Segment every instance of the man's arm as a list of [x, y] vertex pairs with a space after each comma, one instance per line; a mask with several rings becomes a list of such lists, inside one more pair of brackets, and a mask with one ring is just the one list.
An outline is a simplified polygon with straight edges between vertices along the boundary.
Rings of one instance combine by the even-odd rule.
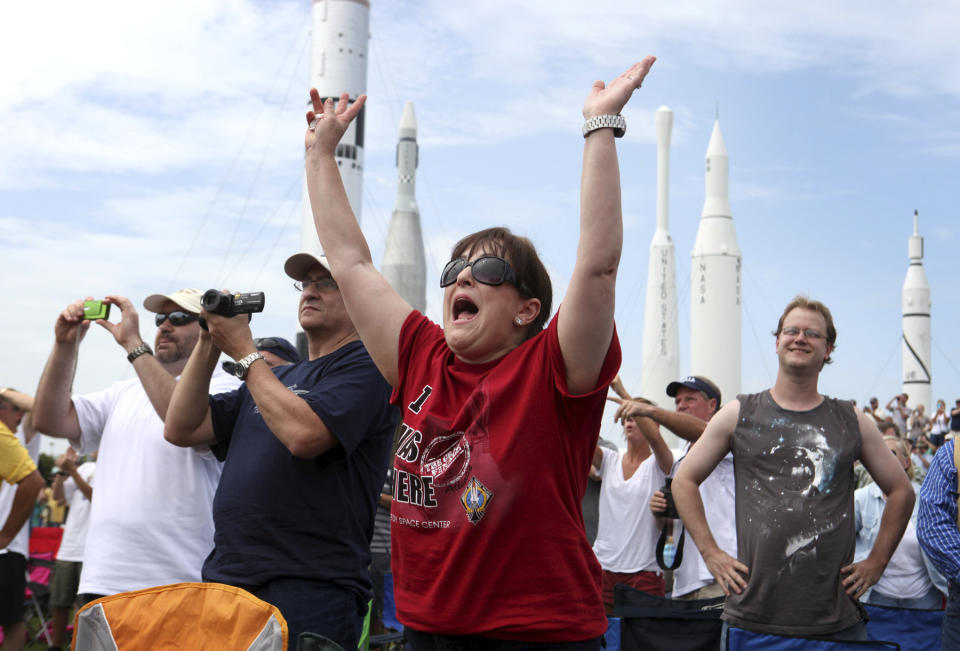
[[681, 519], [697, 546], [708, 568], [727, 596], [733, 591], [738, 594], [747, 586], [744, 576], [750, 571], [748, 567], [722, 550], [717, 544], [708, 525], [702, 500], [698, 487], [710, 474], [730, 450], [730, 445], [739, 414], [739, 400], [731, 400], [708, 423], [701, 437], [691, 448], [680, 465], [671, 485], [674, 500]]
[[[614, 330], [614, 312], [616, 277], [622, 250], [622, 217], [620, 175], [613, 129], [604, 128], [593, 131], [585, 138], [581, 178], [579, 239], [575, 264], [566, 294], [558, 310], [557, 331], [564, 364], [568, 390], [574, 394], [587, 393], [595, 388]], [[649, 55], [605, 86], [603, 81], [595, 81], [583, 107], [583, 117], [588, 119], [598, 115], [619, 115], [635, 90], [639, 88], [656, 59]]]
[[861, 460], [887, 499], [883, 512], [877, 537], [869, 555], [863, 561], [842, 567], [841, 572], [848, 575], [842, 581], [850, 597], [858, 598], [879, 579], [902, 537], [911, 515], [915, 498], [913, 489], [906, 474], [885, 444], [875, 424], [863, 414], [857, 413], [861, 439]]
[[67, 502], [65, 494], [64, 486], [67, 476], [62, 471], [55, 476], [52, 488], [53, 490], [53, 497], [57, 504], [63, 505]]
[[[77, 456], [76, 451], [71, 448], [58, 460], [58, 466], [72, 478], [76, 486], [86, 498], [88, 500], [92, 500], [92, 487], [83, 477], [79, 472], [76, 464]], [[58, 502], [63, 499], [62, 484], [59, 498], [56, 486], [54, 486], [53, 496]]]
[[[175, 377], [151, 354], [137, 356], [133, 363], [133, 367], [154, 409], [161, 420], [165, 420], [170, 400], [177, 382]], [[115, 306], [121, 311], [121, 320], [116, 323], [104, 320], [97, 320], [96, 323], [110, 332], [127, 355], [144, 342], [139, 333], [139, 315], [129, 298], [114, 295], [105, 297], [104, 302]]]
[[[339, 442], [319, 416], [306, 401], [288, 389], [265, 363], [255, 362], [248, 370], [246, 385], [266, 424], [271, 431], [293, 455], [302, 458], [313, 458], [336, 446]], [[235, 359], [239, 359], [256, 350], [247, 320], [233, 319], [211, 314], [203, 311], [209, 330], [209, 339], [215, 347]], [[213, 433], [208, 407], [204, 427], [210, 422], [209, 433]], [[195, 419], [198, 412], [196, 408], [191, 415]], [[193, 361], [192, 355], [188, 367]]]
[[44, 487], [45, 483], [39, 471], [35, 470], [18, 482], [12, 505], [8, 516], [0, 531], [0, 549], [6, 548], [21, 529], [31, 514], [39, 492]]
[[665, 409], [651, 404], [633, 400], [623, 400], [615, 415], [615, 421], [623, 421], [626, 417], [635, 416], [644, 416], [653, 420], [662, 425], [678, 436], [690, 442], [697, 442], [706, 427], [706, 422], [692, 415]]
[[953, 458], [954, 442], [943, 445], [943, 451], [935, 456], [920, 490], [917, 523], [917, 536], [923, 550], [937, 569], [948, 579], [960, 580], [960, 530], [957, 523], [957, 473]]
[[339, 442], [322, 420], [306, 401], [285, 387], [266, 364], [262, 363], [251, 366], [246, 380], [248, 388], [265, 422], [271, 431], [295, 457], [307, 459], [315, 457], [336, 446]]
[[34, 402], [34, 415], [33, 424], [36, 429], [50, 436], [69, 439], [72, 445], [79, 446], [81, 432], [76, 410], [71, 399], [71, 391], [80, 343], [90, 325], [90, 321], [83, 321], [83, 301], [78, 300], [68, 306], [58, 316], [54, 326], [55, 341], [53, 350], [42, 373]]
[[27, 412], [32, 411], [34, 403], [34, 398], [28, 394], [19, 391], [9, 387], [0, 390], [0, 395], [9, 402], [22, 411]]
[[216, 441], [210, 411], [209, 400], [210, 380], [220, 357], [220, 352], [207, 333], [202, 333], [172, 393], [164, 422], [164, 437], [170, 443], [184, 447], [213, 445]]

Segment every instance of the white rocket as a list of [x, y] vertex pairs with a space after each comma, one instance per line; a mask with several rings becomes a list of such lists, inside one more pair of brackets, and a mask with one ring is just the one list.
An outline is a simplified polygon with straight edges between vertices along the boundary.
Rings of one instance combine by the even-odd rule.
[[706, 154], [705, 201], [692, 255], [691, 290], [691, 374], [706, 376], [719, 386], [724, 404], [740, 392], [741, 370], [741, 256], [728, 198], [728, 156], [717, 119], [714, 126]]
[[931, 290], [923, 266], [923, 240], [918, 231], [918, 212], [915, 210], [913, 235], [908, 238], [908, 247], [909, 265], [902, 289], [902, 324], [903, 336], [902, 355], [903, 377], [903, 392], [910, 396], [909, 403], [914, 408], [921, 404], [925, 406], [927, 414], [931, 414]]
[[[368, 0], [312, 0], [311, 19], [311, 54], [309, 86], [317, 89], [321, 97], [339, 98], [342, 93], [348, 93], [351, 103], [366, 91], [370, 6]], [[365, 106], [347, 130], [336, 150], [335, 155], [351, 208], [359, 221], [361, 216]], [[314, 223], [305, 175], [302, 196], [302, 214], [300, 234], [300, 250], [317, 256], [322, 252]], [[303, 358], [307, 358], [306, 338], [297, 324], [297, 346]]]
[[[367, 50], [369, 35], [369, 2], [365, 0], [312, 0], [311, 25], [311, 60], [309, 85], [316, 88], [322, 98], [330, 97], [339, 98], [342, 93], [348, 93], [351, 103], [366, 92], [367, 62]], [[365, 107], [348, 128], [336, 150], [335, 155], [350, 205], [359, 221], [361, 213]], [[320, 246], [315, 227], [305, 179], [302, 198], [303, 214], [301, 225], [301, 251], [320, 254]]]
[[415, 176], [418, 163], [417, 126], [412, 102], [407, 101], [400, 123], [396, 157], [398, 172], [398, 191], [385, 246], [381, 271], [393, 288], [413, 307], [423, 313], [426, 308], [426, 271], [425, 256], [418, 208], [415, 195]]
[[[655, 112], [655, 124], [657, 139], [657, 212], [656, 229], [650, 245], [644, 319], [642, 385], [642, 395], [662, 405], [669, 405], [673, 401], [665, 393], [666, 386], [679, 378], [677, 310], [677, 293], [675, 263], [675, 248], [669, 232], [669, 159], [673, 113], [668, 107], [662, 106]], [[680, 440], [667, 433], [665, 437], [670, 447], [679, 447]]]

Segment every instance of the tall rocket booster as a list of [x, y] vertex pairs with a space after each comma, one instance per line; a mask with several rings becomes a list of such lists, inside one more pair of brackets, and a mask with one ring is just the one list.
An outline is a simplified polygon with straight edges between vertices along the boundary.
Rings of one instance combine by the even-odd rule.
[[[674, 244], [669, 233], [669, 159], [673, 113], [668, 107], [662, 106], [655, 112], [655, 124], [657, 139], [657, 215], [656, 228], [649, 250], [649, 261], [644, 318], [642, 388], [643, 395], [662, 405], [673, 401], [665, 393], [666, 386], [679, 378], [678, 355], [677, 296]], [[666, 441], [672, 447], [679, 447], [679, 439]]]
[[426, 279], [425, 256], [418, 208], [415, 196], [415, 176], [418, 163], [417, 126], [412, 102], [407, 101], [400, 123], [396, 157], [398, 172], [398, 191], [385, 246], [381, 271], [393, 288], [413, 307], [421, 312], [426, 310]]
[[[316, 88], [322, 98], [330, 97], [339, 98], [342, 93], [348, 93], [351, 103], [366, 92], [367, 62], [367, 49], [369, 34], [369, 0], [312, 0], [310, 86]], [[359, 221], [361, 214], [365, 107], [350, 126], [336, 149], [335, 155], [350, 205]], [[320, 246], [315, 227], [305, 179], [302, 198], [303, 212], [301, 227], [301, 251], [320, 254]]]
[[[367, 56], [370, 5], [368, 0], [312, 0], [311, 19], [311, 54], [309, 86], [317, 89], [321, 98], [339, 98], [343, 92], [348, 93], [351, 103], [366, 92]], [[361, 216], [365, 106], [348, 128], [336, 150], [335, 155], [351, 208], [359, 221]], [[300, 250], [318, 256], [322, 251], [314, 223], [305, 175], [302, 196], [302, 214], [300, 234]], [[307, 345], [305, 335], [297, 324], [296, 345], [303, 359], [307, 359]]]
[[918, 211], [914, 212], [913, 233], [908, 240], [909, 265], [902, 289], [902, 326], [903, 334], [902, 355], [903, 377], [903, 392], [910, 396], [909, 404], [914, 407], [921, 404], [925, 406], [928, 415], [931, 411], [931, 290], [923, 266], [923, 240], [918, 231]]
[[728, 199], [728, 155], [717, 119], [714, 126], [706, 154], [705, 191], [705, 202], [692, 254], [691, 295], [691, 374], [706, 376], [715, 382], [721, 390], [724, 403], [733, 398], [740, 392], [741, 368], [741, 256]]

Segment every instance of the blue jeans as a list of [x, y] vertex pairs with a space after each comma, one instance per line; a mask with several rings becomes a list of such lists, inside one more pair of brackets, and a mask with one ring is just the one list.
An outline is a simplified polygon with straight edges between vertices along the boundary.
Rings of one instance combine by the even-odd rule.
[[872, 605], [899, 608], [926, 610], [940, 610], [942, 603], [942, 593], [934, 587], [931, 587], [927, 594], [914, 599], [903, 599], [891, 597], [877, 592], [876, 589], [872, 590], [866, 603]]
[[960, 649], [960, 584], [953, 580], [949, 581], [949, 590], [942, 628], [942, 649]]
[[538, 643], [491, 639], [480, 636], [466, 635], [438, 635], [420, 632], [406, 627], [404, 631], [409, 647], [416, 651], [600, 651], [602, 638], [576, 642]]
[[346, 650], [357, 649], [367, 606], [356, 593], [326, 582], [288, 578], [276, 579], [265, 585], [249, 591], [259, 598], [275, 606], [280, 610], [288, 625], [288, 649], [296, 649], [298, 636], [303, 632], [312, 632], [321, 634], [336, 642]]

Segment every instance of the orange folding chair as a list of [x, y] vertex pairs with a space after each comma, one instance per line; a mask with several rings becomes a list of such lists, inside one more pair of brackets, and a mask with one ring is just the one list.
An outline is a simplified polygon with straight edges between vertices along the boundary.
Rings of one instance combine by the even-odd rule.
[[179, 583], [108, 596], [89, 603], [76, 614], [72, 650], [95, 651], [120, 651], [156, 648], [171, 649], [246, 649], [250, 651], [285, 651], [288, 637], [287, 624], [277, 608], [236, 587], [213, 583]]

